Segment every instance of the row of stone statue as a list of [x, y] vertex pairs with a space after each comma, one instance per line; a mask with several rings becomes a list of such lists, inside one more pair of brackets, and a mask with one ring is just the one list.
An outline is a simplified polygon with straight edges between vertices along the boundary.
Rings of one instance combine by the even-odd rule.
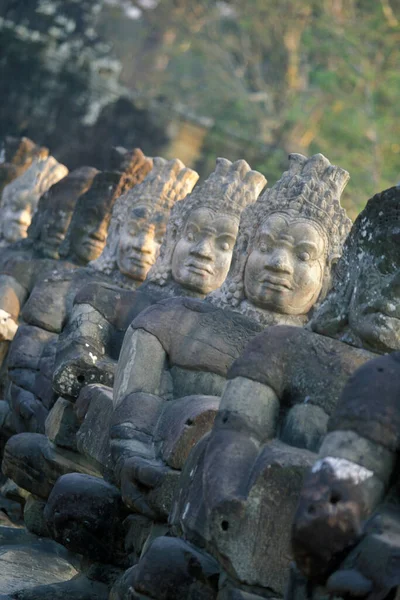
[[[100, 562], [106, 598], [251, 600], [275, 597], [305, 598], [314, 584], [317, 593], [385, 598], [400, 584], [399, 408], [400, 364], [397, 353], [378, 357], [400, 349], [400, 188], [393, 187], [373, 197], [352, 225], [339, 201], [350, 175], [321, 155], [289, 155], [289, 168], [273, 187], [265, 187], [267, 179], [242, 160], [233, 163], [220, 157], [209, 179], [195, 186], [199, 175], [179, 161], [145, 157], [140, 150], [115, 149], [109, 172], [83, 167], [68, 174], [58, 163], [46, 173], [47, 151], [24, 139], [6, 140], [0, 172], [2, 182], [0, 280], [2, 387], [0, 418], [4, 473], [30, 494], [25, 506], [25, 525], [35, 533], [49, 536], [89, 560], [81, 578], [70, 582], [70, 597], [85, 599], [91, 595], [71, 595], [94, 573], [86, 568]], [[304, 473], [311, 471], [302, 492]]]

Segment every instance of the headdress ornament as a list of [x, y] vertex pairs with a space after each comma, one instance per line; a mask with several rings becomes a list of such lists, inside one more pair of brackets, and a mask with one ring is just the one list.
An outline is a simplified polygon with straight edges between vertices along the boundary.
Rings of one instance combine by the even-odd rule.
[[121, 225], [129, 219], [129, 214], [136, 205], [146, 205], [151, 211], [150, 219], [156, 219], [159, 227], [166, 226], [172, 206], [187, 195], [192, 189], [199, 177], [196, 172], [188, 168], [178, 159], [167, 160], [156, 156], [153, 160], [146, 158], [154, 164], [152, 169], [143, 181], [119, 197], [114, 206], [106, 245], [100, 257], [89, 264], [98, 270], [110, 274], [117, 268], [116, 263]]
[[146, 280], [161, 286], [165, 285], [170, 278], [173, 251], [190, 213], [198, 208], [208, 208], [218, 213], [231, 215], [239, 219], [242, 211], [247, 205], [254, 202], [266, 183], [266, 179], [261, 173], [252, 170], [246, 161], [240, 160], [233, 163], [225, 158], [217, 158], [215, 169], [204, 183], [199, 185], [183, 200], [175, 204], [172, 210], [164, 240], [160, 250], [160, 254], [156, 262], [150, 270]]

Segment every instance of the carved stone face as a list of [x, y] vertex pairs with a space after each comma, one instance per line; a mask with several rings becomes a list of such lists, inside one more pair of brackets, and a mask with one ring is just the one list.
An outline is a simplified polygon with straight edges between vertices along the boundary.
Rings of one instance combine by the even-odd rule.
[[349, 308], [349, 324], [351, 328], [361, 339], [365, 347], [385, 352], [389, 352], [400, 349], [400, 228], [398, 223], [394, 223], [391, 230], [386, 231], [385, 239], [377, 240], [373, 253], [362, 253], [360, 271], [352, 296]]
[[59, 207], [50, 205], [47, 209], [43, 218], [43, 223], [40, 229], [39, 241], [40, 241], [43, 254], [48, 257], [57, 257], [58, 249], [64, 239], [71, 220], [72, 212]]
[[238, 219], [228, 215], [219, 215], [210, 209], [200, 208], [191, 213], [186, 222], [182, 236], [176, 244], [172, 259], [172, 276], [175, 281], [187, 288], [202, 294], [207, 294], [216, 289], [224, 282], [230, 266], [234, 246], [238, 231]]
[[307, 314], [319, 296], [323, 282], [325, 262], [325, 248], [326, 242], [322, 234], [312, 222], [300, 217], [292, 218], [288, 215], [283, 213], [275, 213], [265, 220], [259, 228], [258, 235], [246, 264], [244, 279], [245, 292], [249, 301], [259, 307], [283, 314], [298, 315]]
[[27, 230], [31, 222], [32, 214], [31, 204], [29, 192], [25, 191], [19, 194], [3, 206], [1, 217], [2, 217], [2, 231], [3, 237], [8, 243], [12, 243], [20, 239], [27, 237]]
[[156, 260], [165, 230], [165, 225], [161, 226], [158, 222], [160, 219], [151, 220], [152, 215], [149, 207], [145, 206], [136, 206], [133, 210], [129, 218], [123, 225], [121, 229], [117, 257], [117, 262], [120, 272], [129, 277], [136, 280], [143, 281], [149, 270]]
[[96, 207], [92, 205], [79, 212], [81, 213], [74, 218], [74, 228], [71, 237], [71, 253], [84, 263], [94, 260], [99, 257], [104, 248], [107, 239], [108, 223], [108, 214], [100, 207]]

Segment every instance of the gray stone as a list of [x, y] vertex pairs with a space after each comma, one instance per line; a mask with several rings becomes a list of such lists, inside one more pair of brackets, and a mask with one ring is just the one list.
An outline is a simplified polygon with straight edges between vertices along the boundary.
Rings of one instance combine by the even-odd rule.
[[78, 453], [56, 447], [42, 434], [24, 433], [13, 436], [6, 444], [2, 466], [3, 472], [24, 489], [44, 499], [48, 497], [57, 479], [62, 475], [73, 472], [80, 472], [99, 476], [98, 470]]
[[0, 527], [0, 588], [2, 592], [13, 596], [18, 592], [34, 588], [39, 585], [60, 582], [71, 579], [78, 573], [77, 568], [78, 564], [75, 558], [61, 546], [52, 541], [46, 540], [41, 540], [30, 534], [21, 534], [19, 543], [15, 538], [11, 543], [7, 543], [2, 536]]
[[42, 537], [49, 537], [49, 532], [43, 514], [46, 503], [43, 499], [34, 496], [30, 494], [27, 499], [24, 506], [24, 514], [23, 512], [24, 523], [27, 529], [32, 533]]
[[73, 450], [77, 450], [76, 434], [79, 428], [79, 424], [75, 413], [74, 406], [71, 402], [63, 398], [58, 398], [58, 399], [48, 415], [45, 424], [45, 433], [49, 440], [58, 446]]
[[269, 588], [279, 595], [283, 594], [291, 558], [290, 553], [290, 524], [293, 519], [305, 473], [315, 459], [315, 455], [308, 451], [286, 446], [280, 442], [275, 441], [265, 446], [254, 468], [251, 487], [246, 499], [228, 498], [214, 508], [211, 518], [211, 526], [212, 550], [226, 570], [238, 581], [251, 585]]
[[315, 452], [319, 449], [322, 439], [326, 433], [329, 416], [321, 407], [308, 404], [297, 405], [290, 409], [283, 423], [280, 436], [281, 440], [287, 444], [301, 448], [305, 448]]
[[109, 428], [113, 409], [112, 398], [112, 389], [101, 385], [90, 385], [83, 388], [77, 400], [76, 406], [77, 416], [82, 422], [76, 435], [77, 451], [96, 463], [100, 471], [108, 471], [111, 467], [111, 462], [109, 438]]
[[118, 489], [99, 478], [76, 473], [72, 473], [59, 478], [50, 495], [46, 505], [44, 516], [51, 535], [55, 540], [74, 552], [78, 552], [89, 557], [91, 561], [128, 566], [124, 545], [124, 528], [123, 523], [128, 513], [123, 503]]
[[165, 537], [158, 537], [150, 546], [144, 554], [139, 564], [128, 570], [115, 585], [110, 596], [113, 600], [127, 600], [132, 597], [137, 598], [144, 597], [159, 600], [214, 600], [217, 595], [217, 590], [219, 571], [217, 563], [210, 557], [181, 540]]

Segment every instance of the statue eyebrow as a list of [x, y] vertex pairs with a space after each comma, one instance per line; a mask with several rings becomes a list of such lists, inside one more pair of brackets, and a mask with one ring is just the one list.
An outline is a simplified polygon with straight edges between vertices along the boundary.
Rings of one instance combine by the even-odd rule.
[[301, 246], [312, 249], [316, 251], [318, 251], [318, 247], [315, 243], [310, 241], [302, 240], [295, 244], [296, 249], [297, 248]]

